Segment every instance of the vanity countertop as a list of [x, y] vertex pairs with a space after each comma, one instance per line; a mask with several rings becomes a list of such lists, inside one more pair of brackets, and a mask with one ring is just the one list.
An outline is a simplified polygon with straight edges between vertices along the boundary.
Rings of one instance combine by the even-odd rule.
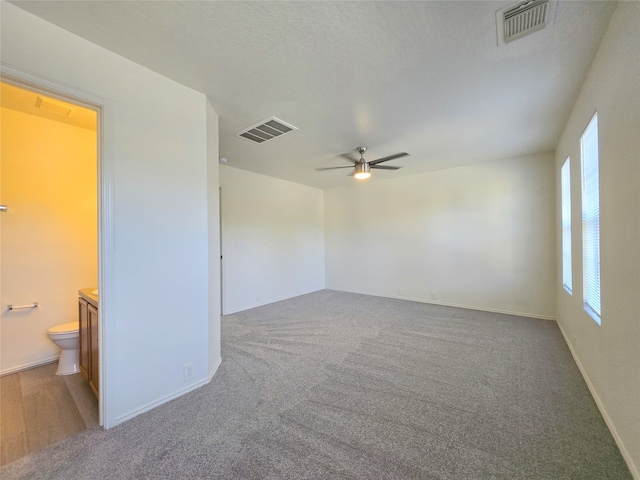
[[89, 287], [91, 288], [87, 288], [81, 289], [79, 291], [79, 296], [84, 299], [95, 307], [98, 308], [98, 295], [92, 293], [93, 291], [97, 289], [97, 287]]

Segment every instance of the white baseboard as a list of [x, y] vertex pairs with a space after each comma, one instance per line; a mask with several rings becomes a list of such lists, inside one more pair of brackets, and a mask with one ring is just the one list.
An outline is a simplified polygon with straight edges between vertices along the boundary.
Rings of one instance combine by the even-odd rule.
[[285, 297], [283, 298], [271, 299], [254, 303], [241, 306], [233, 306], [229, 308], [225, 308], [223, 303], [223, 310], [222, 315], [228, 315], [255, 308], [290, 299], [324, 290], [324, 288], [320, 289], [306, 292], [297, 293], [291, 296]]
[[218, 358], [212, 370], [209, 374], [207, 378], [183, 388], [173, 392], [170, 394], [148, 403], [136, 409], [130, 411], [116, 418], [115, 423], [109, 427], [111, 428], [125, 422], [141, 414], [151, 410], [161, 405], [199, 388], [209, 383], [217, 371], [222, 362], [222, 358]]
[[26, 364], [21, 365], [13, 367], [0, 371], [0, 377], [7, 375], [34, 368], [44, 365], [56, 362], [59, 358], [59, 355], [55, 355], [57, 356], [47, 358]]
[[578, 367], [599, 410], [617, 445], [634, 479], [635, 480], [640, 480], [640, 471], [634, 463], [616, 429], [601, 400], [580, 361], [560, 322], [558, 322], [559, 328], [570, 351], [575, 362]]
[[175, 391], [163, 397], [161, 397], [140, 407], [130, 411], [116, 418], [115, 422], [108, 427], [110, 428], [114, 427], [141, 414], [151, 410], [161, 405], [199, 388], [209, 383], [210, 379], [208, 377]]
[[342, 291], [385, 298], [392, 298], [394, 299], [412, 301], [422, 303], [474, 310], [495, 313], [505, 314], [546, 320], [556, 321], [556, 317], [544, 315], [505, 310], [462, 304], [450, 303], [433, 300], [426, 300], [422, 298], [415, 298], [404, 296], [383, 295], [373, 294], [366, 292], [331, 289], [327, 288], [327, 290]]

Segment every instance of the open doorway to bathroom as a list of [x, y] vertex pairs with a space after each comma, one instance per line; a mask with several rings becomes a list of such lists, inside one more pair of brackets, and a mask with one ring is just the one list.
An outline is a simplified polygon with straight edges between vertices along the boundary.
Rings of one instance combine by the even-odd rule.
[[[98, 252], [98, 111], [53, 94], [3, 80], [0, 84], [1, 124], [0, 181], [0, 204], [7, 207], [0, 212], [0, 395], [2, 414], [0, 429], [0, 466], [100, 423], [97, 393], [89, 387], [90, 373], [72, 373], [67, 366], [64, 375], [56, 375], [60, 350], [46, 334], [50, 328], [64, 324], [79, 324], [79, 290], [93, 292], [98, 286], [99, 271]], [[99, 357], [95, 354], [96, 371]]]

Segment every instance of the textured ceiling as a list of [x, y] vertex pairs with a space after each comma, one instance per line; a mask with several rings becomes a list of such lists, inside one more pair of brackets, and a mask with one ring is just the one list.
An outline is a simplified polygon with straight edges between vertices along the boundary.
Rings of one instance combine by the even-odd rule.
[[[220, 117], [220, 155], [228, 158], [232, 166], [325, 189], [354, 182], [345, 169], [319, 172], [314, 168], [347, 164], [335, 156], [366, 144], [368, 161], [404, 150], [412, 155], [386, 164], [404, 166], [399, 171], [376, 171], [370, 181], [553, 150], [615, 7], [615, 2], [558, 1], [553, 25], [507, 45], [497, 46], [495, 12], [514, 2], [490, 1], [409, 2], [311, 2], [125, 1], [20, 1], [12, 3], [61, 27], [207, 95]], [[257, 146], [233, 134], [272, 115], [298, 127], [296, 132]]]

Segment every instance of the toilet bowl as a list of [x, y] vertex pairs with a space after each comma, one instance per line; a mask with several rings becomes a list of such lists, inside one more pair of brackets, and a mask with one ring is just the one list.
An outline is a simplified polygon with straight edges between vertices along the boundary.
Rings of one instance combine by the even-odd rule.
[[47, 332], [48, 338], [61, 349], [56, 375], [68, 375], [80, 372], [78, 348], [79, 348], [79, 326], [78, 322], [71, 322], [51, 327]]

